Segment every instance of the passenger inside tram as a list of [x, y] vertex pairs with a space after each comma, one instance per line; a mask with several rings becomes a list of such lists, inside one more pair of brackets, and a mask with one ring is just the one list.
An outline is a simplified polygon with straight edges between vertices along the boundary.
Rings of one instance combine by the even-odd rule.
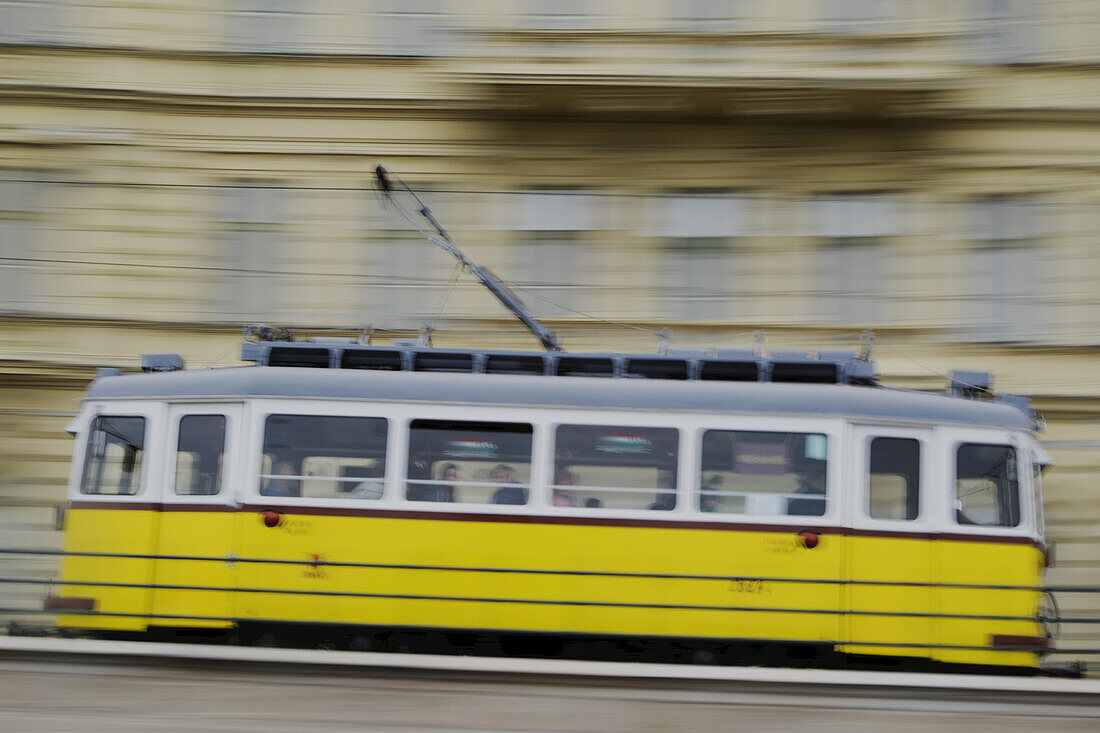
[[576, 477], [571, 470], [564, 468], [560, 468], [555, 472], [554, 481], [554, 488], [552, 501], [554, 506], [573, 507], [577, 506], [577, 502], [571, 491], [560, 487], [577, 485]]
[[492, 469], [490, 476], [493, 483], [504, 484], [495, 491], [491, 499], [491, 504], [506, 505], [526, 505], [526, 491], [522, 486], [518, 485], [514, 469], [506, 464], [498, 464]]
[[454, 483], [461, 480], [461, 472], [459, 466], [454, 463], [447, 463], [440, 466], [440, 477], [444, 483], [421, 485], [413, 485], [408, 488], [407, 497], [410, 501], [450, 502], [455, 502], [455, 487]]
[[808, 464], [803, 470], [799, 478], [799, 487], [795, 493], [808, 497], [788, 500], [787, 514], [798, 516], [822, 516], [825, 512], [825, 485], [826, 475], [824, 463], [815, 461]]
[[[267, 496], [292, 497], [301, 496], [301, 483], [299, 478], [273, 478], [261, 489], [261, 494]], [[298, 477], [299, 473], [293, 462], [285, 459], [275, 461], [272, 468], [272, 474], [276, 476]]]
[[[375, 500], [381, 499], [384, 493], [383, 464], [379, 461], [375, 461], [373, 465], [369, 465], [358, 469], [363, 480], [356, 484], [349, 494], [351, 498]], [[345, 467], [343, 475], [350, 475], [352, 467]]]

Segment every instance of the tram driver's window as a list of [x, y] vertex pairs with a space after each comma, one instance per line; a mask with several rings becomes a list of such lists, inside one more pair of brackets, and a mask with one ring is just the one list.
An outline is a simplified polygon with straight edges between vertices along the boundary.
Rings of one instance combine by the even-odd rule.
[[561, 425], [556, 429], [554, 474], [550, 502], [556, 506], [567, 507], [669, 511], [677, 507], [678, 430], [671, 428], [601, 425]]
[[413, 420], [410, 427], [405, 499], [417, 502], [445, 502], [510, 505], [526, 505], [529, 498], [533, 428], [530, 424], [436, 420]]
[[920, 444], [918, 440], [905, 438], [877, 437], [870, 441], [867, 508], [870, 518], [896, 520], [915, 520], [919, 514], [920, 480]]
[[93, 421], [90, 428], [85, 463], [80, 489], [82, 494], [113, 495], [133, 495], [139, 492], [143, 460], [145, 421], [144, 417], [124, 416], [98, 416]]
[[226, 419], [221, 415], [188, 415], [181, 418], [179, 422], [174, 488], [176, 495], [215, 495], [221, 492], [223, 461], [225, 451]]
[[1020, 524], [1019, 486], [1016, 451], [1012, 446], [991, 444], [961, 444], [957, 450], [956, 473], [955, 513], [957, 524], [1000, 527], [1014, 527]]
[[779, 515], [822, 516], [826, 513], [826, 488], [828, 439], [826, 435], [778, 432], [710, 430], [703, 434], [698, 508], [701, 512], [772, 516]]
[[336, 499], [377, 500], [383, 497], [388, 423], [385, 418], [279, 414], [266, 418], [259, 493], [266, 496]]

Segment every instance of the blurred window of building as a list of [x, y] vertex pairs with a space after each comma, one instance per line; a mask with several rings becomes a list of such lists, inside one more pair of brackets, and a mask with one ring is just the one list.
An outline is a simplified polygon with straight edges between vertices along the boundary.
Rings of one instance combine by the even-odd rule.
[[405, 56], [446, 56], [450, 48], [450, 31], [453, 17], [449, 13], [453, 4], [452, 0], [374, 0], [371, 18], [372, 28], [371, 32], [373, 52], [384, 55]]
[[47, 268], [43, 248], [44, 231], [41, 220], [46, 208], [47, 188], [51, 185], [35, 172], [27, 171], [9, 170], [0, 172], [0, 241], [2, 245], [0, 260], [0, 310], [18, 311], [35, 310], [42, 305], [40, 286], [46, 278], [41, 275]]
[[394, 327], [412, 327], [437, 312], [445, 281], [444, 277], [450, 256], [426, 240], [423, 234], [415, 230], [373, 229], [369, 232], [364, 251], [365, 264], [362, 302], [367, 313], [367, 322]]
[[535, 30], [562, 30], [591, 28], [597, 25], [600, 16], [597, 12], [601, 5], [593, 0], [518, 0], [519, 24], [525, 28]]
[[601, 227], [600, 219], [603, 200], [598, 196], [567, 189], [546, 189], [526, 192], [518, 195], [512, 204], [513, 226], [516, 231], [517, 243], [513, 250], [512, 280], [522, 289], [521, 296], [532, 312], [539, 316], [557, 317], [571, 316], [588, 306], [584, 301], [586, 286], [591, 284], [591, 276], [585, 254], [589, 232]]
[[251, 322], [276, 320], [293, 315], [293, 304], [287, 303], [284, 296], [285, 286], [294, 274], [284, 270], [288, 244], [285, 228], [288, 191], [274, 183], [257, 183], [216, 189], [222, 199], [220, 209], [220, 230], [225, 274], [221, 281], [219, 305], [220, 320]]
[[1041, 337], [1047, 321], [1042, 276], [1044, 263], [1041, 249], [1041, 219], [1039, 205], [1029, 197], [995, 196], [974, 201], [971, 208], [970, 251], [970, 267], [966, 268], [967, 280], [963, 283], [965, 311], [962, 315], [969, 334], [988, 341], [1014, 341], [1029, 340]]
[[0, 0], [0, 44], [51, 44], [60, 42], [63, 38], [66, 15], [71, 14], [70, 3], [65, 0]]
[[816, 0], [823, 31], [834, 33], [868, 33], [881, 32], [898, 19], [904, 0]]
[[744, 281], [738, 268], [736, 242], [738, 238], [749, 234], [748, 217], [751, 207], [748, 199], [711, 191], [664, 196], [654, 202], [656, 217], [654, 234], [661, 237], [663, 253], [659, 260], [661, 293], [665, 306], [663, 316], [677, 320], [726, 319], [738, 316], [738, 301], [743, 297], [739, 287]]
[[704, 32], [716, 32], [735, 29], [750, 11], [746, 0], [668, 0], [666, 14], [676, 28]]
[[897, 202], [888, 195], [842, 194], [821, 197], [817, 200], [816, 232], [822, 240], [817, 252], [816, 282], [812, 289], [818, 294], [815, 318], [830, 323], [873, 324], [887, 319], [885, 292], [889, 289], [885, 281], [891, 274], [888, 267], [888, 238], [900, 231], [900, 214]]
[[[364, 321], [375, 325], [396, 328], [412, 328], [437, 315], [449, 315], [447, 308], [453, 294], [451, 279], [455, 273], [456, 261], [453, 256], [434, 244], [391, 209], [380, 209], [374, 191], [361, 200], [364, 228], [362, 242], [357, 248], [360, 254], [356, 285], [361, 295], [354, 299], [361, 307]], [[461, 195], [424, 182], [413, 181], [412, 186], [442, 226], [457, 237], [462, 218]], [[418, 217], [417, 225], [427, 225]]]
[[228, 44], [234, 50], [255, 53], [292, 53], [309, 51], [308, 29], [310, 20], [309, 5], [296, 0], [227, 0], [226, 13]]
[[972, 0], [972, 32], [966, 35], [970, 46], [970, 57], [979, 63], [998, 64], [1029, 63], [1038, 60], [1040, 49], [1040, 15], [1043, 4], [1025, 0]]

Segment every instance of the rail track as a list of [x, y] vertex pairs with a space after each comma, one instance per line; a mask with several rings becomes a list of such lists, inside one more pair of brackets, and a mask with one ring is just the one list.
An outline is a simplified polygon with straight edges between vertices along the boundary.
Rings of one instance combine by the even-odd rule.
[[969, 731], [1092, 731], [1100, 727], [1100, 680], [597, 662], [374, 653], [0, 636], [0, 731], [81, 729], [87, 731], [290, 730], [477, 730], [570, 731], [593, 730], [772, 730], [776, 728], [921, 731], [965, 728]]

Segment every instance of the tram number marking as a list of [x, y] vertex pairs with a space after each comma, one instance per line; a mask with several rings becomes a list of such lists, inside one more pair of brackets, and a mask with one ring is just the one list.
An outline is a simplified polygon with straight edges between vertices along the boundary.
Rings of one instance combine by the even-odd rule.
[[791, 537], [768, 537], [764, 539], [764, 544], [763, 551], [776, 554], [788, 554], [796, 552], [802, 548], [801, 540], [796, 536]]
[[319, 554], [310, 554], [309, 559], [310, 563], [302, 572], [303, 577], [319, 579], [327, 578], [326, 567], [320, 564], [326, 561], [324, 556]]
[[735, 579], [730, 581], [728, 588], [729, 592], [753, 594], [763, 594], [772, 592], [765, 582], [766, 581], [755, 579]]
[[283, 521], [278, 525], [278, 529], [292, 535], [305, 535], [312, 534], [314, 530], [314, 522], [308, 519], [292, 518], [288, 518], [284, 517]]

